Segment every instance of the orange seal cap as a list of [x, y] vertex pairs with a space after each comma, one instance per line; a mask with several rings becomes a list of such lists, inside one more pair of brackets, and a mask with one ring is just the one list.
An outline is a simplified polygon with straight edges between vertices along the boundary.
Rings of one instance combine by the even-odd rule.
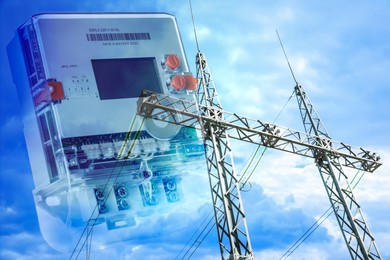
[[171, 82], [170, 85], [176, 90], [180, 90], [186, 87], [186, 80], [183, 76], [179, 75], [176, 75], [171, 78]]
[[177, 69], [180, 65], [181, 64], [180, 60], [178, 56], [174, 54], [169, 54], [165, 59], [165, 65], [172, 70], [173, 70]]
[[186, 81], [186, 89], [190, 91], [192, 90], [196, 90], [197, 85], [198, 81], [198, 79], [193, 77], [193, 75], [191, 74], [188, 74], [184, 75], [184, 77]]

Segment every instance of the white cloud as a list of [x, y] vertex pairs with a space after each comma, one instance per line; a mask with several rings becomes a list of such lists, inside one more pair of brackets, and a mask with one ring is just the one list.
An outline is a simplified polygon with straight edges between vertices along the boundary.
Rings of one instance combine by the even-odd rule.
[[23, 260], [44, 259], [63, 259], [63, 257], [59, 254], [47, 246], [46, 244], [38, 234], [25, 232], [21, 232], [19, 233], [15, 233], [11, 235], [1, 235], [0, 238], [2, 242], [2, 246], [0, 248], [0, 254], [1, 258], [6, 260], [17, 259]]
[[[203, 1], [193, 1], [195, 16], [201, 48], [205, 49], [224, 109], [260, 119], [273, 120], [292, 91], [293, 85], [274, 31], [279, 30], [297, 78], [307, 90], [331, 135], [337, 139], [350, 140], [357, 144], [382, 147], [378, 152], [382, 155], [384, 164], [377, 173], [365, 175], [355, 192], [369, 223], [383, 256], [389, 258], [390, 228], [387, 220], [389, 204], [387, 199], [389, 195], [389, 132], [388, 87], [390, 83], [388, 47], [389, 31], [389, 8], [386, 1], [380, 1], [373, 5], [362, 1], [341, 3], [336, 1], [303, 4], [295, 2], [290, 5], [280, 1], [265, 5], [258, 1], [232, 3], [228, 1], [214, 1], [210, 3]], [[267, 152], [258, 171], [254, 175], [252, 181], [263, 188], [265, 197], [274, 203], [272, 210], [275, 216], [289, 210], [301, 210], [309, 219], [321, 215], [328, 207], [329, 203], [316, 168], [310, 160], [279, 152]], [[7, 236], [8, 249], [2, 248], [1, 257], [8, 259], [52, 259], [59, 256], [51, 251], [37, 233], [19, 233], [12, 236]], [[331, 241], [304, 244], [292, 255], [291, 259], [339, 259], [347, 253], [334, 219], [330, 218], [322, 225], [332, 237]], [[156, 259], [171, 259], [174, 249], [163, 242], [153, 244], [110, 247], [94, 253], [102, 259], [111, 259], [115, 256]], [[157, 8], [177, 14], [189, 58], [193, 60], [194, 52], [193, 34], [187, 2], [177, 1], [160, 1]], [[201, 259], [212, 259], [219, 258], [217, 245], [202, 244], [194, 258]], [[255, 251], [255, 257], [263, 259], [275, 259], [285, 252], [279, 248], [269, 248]], [[289, 108], [284, 112], [282, 124], [289, 126], [300, 123], [299, 115]], [[240, 161], [245, 160], [253, 149], [241, 143], [233, 152]], [[127, 2], [119, 5], [107, 4], [105, 9], [118, 11], [137, 9], [133, 3]], [[16, 117], [7, 122], [7, 135], [21, 126]], [[7, 216], [19, 213], [20, 209], [7, 204], [2, 208]], [[255, 217], [267, 210], [264, 205], [248, 217]], [[154, 4], [148, 1], [141, 9], [146, 10]], [[256, 194], [249, 194], [253, 200], [259, 199]], [[258, 230], [249, 230], [257, 235]], [[295, 222], [287, 222], [292, 226]]]
[[5, 122], [4, 123], [0, 128], [0, 135], [2, 138], [5, 137], [11, 136], [15, 133], [21, 133], [23, 128], [22, 119], [17, 116], [13, 116], [9, 117], [4, 117]]
[[4, 215], [7, 216], [12, 216], [17, 214], [17, 212], [15, 211], [16, 210], [10, 207], [0, 207], [0, 211], [3, 212]]

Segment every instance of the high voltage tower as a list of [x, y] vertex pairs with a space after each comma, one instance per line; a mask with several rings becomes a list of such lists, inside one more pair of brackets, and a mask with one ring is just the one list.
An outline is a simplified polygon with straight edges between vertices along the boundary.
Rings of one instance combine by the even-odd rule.
[[[298, 131], [227, 112], [222, 107], [204, 54], [198, 51], [196, 58], [198, 85], [197, 91], [198, 102], [190, 102], [150, 91], [144, 91], [138, 102], [138, 114], [145, 117], [184, 126], [199, 128], [202, 132], [207, 153], [207, 165], [215, 219], [218, 235], [220, 250], [222, 259], [254, 259], [253, 252], [240, 191], [240, 182], [236, 174], [232, 152], [229, 140], [231, 138], [307, 157], [313, 158], [317, 166], [330, 202], [349, 252], [352, 259], [382, 259], [371, 232], [353, 193], [347, 177], [343, 170], [343, 166], [368, 172], [373, 172], [381, 165], [379, 156], [370, 151], [333, 140], [327, 132], [304, 89], [297, 83], [294, 89], [303, 123], [305, 132]], [[193, 112], [195, 107], [199, 113]]]

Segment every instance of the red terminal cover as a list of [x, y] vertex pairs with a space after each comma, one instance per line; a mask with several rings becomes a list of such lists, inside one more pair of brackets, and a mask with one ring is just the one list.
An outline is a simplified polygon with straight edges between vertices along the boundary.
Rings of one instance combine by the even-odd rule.
[[171, 78], [171, 83], [170, 83], [173, 88], [177, 90], [180, 90], [186, 87], [186, 81], [185, 77], [184, 77], [180, 75], [176, 75]]
[[61, 82], [53, 81], [49, 81], [51, 82], [47, 82], [47, 84], [42, 91], [37, 94], [35, 98], [35, 105], [37, 106], [44, 102], [47, 102], [51, 100], [61, 100], [65, 99], [65, 97], [62, 83]]
[[50, 91], [51, 95], [50, 93], [51, 100], [61, 100], [65, 99], [65, 97], [62, 83], [57, 81], [52, 81], [47, 83], [49, 87]]
[[198, 81], [198, 79], [192, 76], [194, 75], [190, 74], [187, 74], [185, 75], [184, 76], [184, 77], [186, 81], [186, 89], [191, 91], [192, 90], [196, 90]]
[[180, 65], [181, 64], [180, 60], [178, 56], [174, 54], [169, 54], [165, 59], [165, 65], [172, 70], [173, 70], [177, 69]]

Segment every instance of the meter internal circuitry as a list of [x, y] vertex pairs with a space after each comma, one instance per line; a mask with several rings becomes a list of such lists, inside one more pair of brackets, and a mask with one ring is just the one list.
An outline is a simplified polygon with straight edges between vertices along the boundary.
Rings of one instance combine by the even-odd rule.
[[[25, 135], [35, 187], [33, 193], [43, 236], [54, 248], [64, 251], [45, 225], [55, 225], [60, 230], [81, 230], [92, 218], [98, 229], [119, 234], [118, 230], [130, 230], [119, 233], [124, 240], [134, 227], [141, 230], [143, 224], [153, 225], [153, 214], [166, 214], [186, 201], [186, 191], [183, 184], [188, 175], [205, 165], [204, 147], [203, 140], [195, 129], [136, 116], [137, 100], [144, 89], [195, 102], [196, 80], [190, 72], [174, 15], [162, 13], [83, 13], [69, 14], [40, 14], [33, 17], [20, 27], [8, 48], [11, 66], [21, 105], [25, 129]], [[102, 237], [102, 243], [113, 241], [112, 235]], [[79, 237], [68, 235], [74, 241]]]

